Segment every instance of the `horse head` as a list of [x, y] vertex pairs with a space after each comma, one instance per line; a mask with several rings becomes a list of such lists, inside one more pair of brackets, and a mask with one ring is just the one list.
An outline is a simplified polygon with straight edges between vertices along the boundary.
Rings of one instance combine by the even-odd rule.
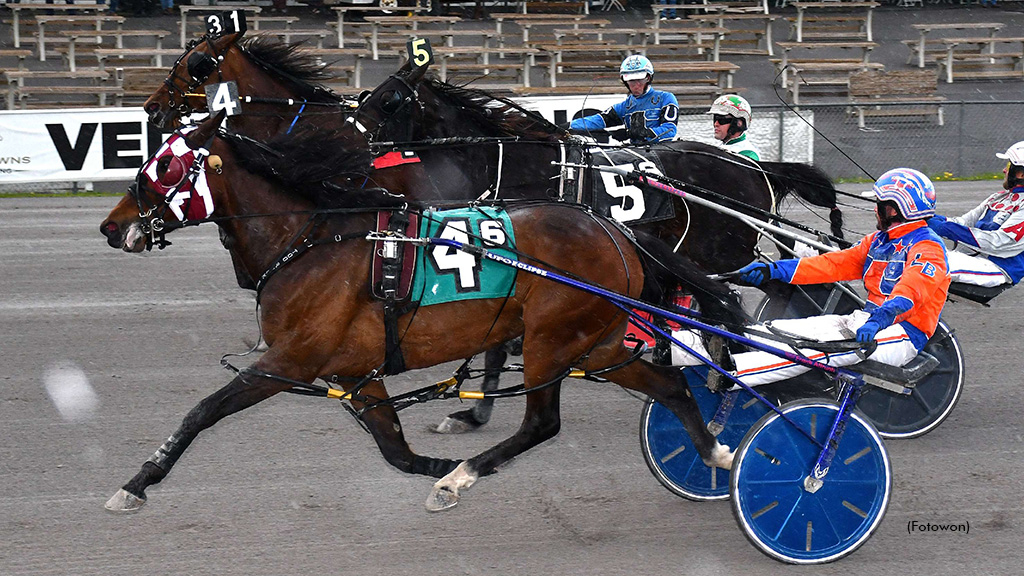
[[191, 41], [175, 62], [163, 84], [146, 101], [143, 106], [149, 117], [150, 123], [162, 129], [175, 129], [181, 126], [183, 117], [194, 113], [207, 111], [206, 98], [201, 88], [209, 84], [240, 78], [243, 55], [237, 44], [242, 34], [234, 33], [218, 37], [207, 36], [197, 41]]
[[420, 102], [418, 90], [425, 76], [427, 65], [412, 69], [408, 63], [374, 89], [360, 97], [359, 105], [348, 121], [363, 133], [368, 142], [381, 142], [385, 141], [406, 142], [422, 138], [422, 131], [425, 123], [424, 108]]
[[239, 96], [245, 98], [241, 111], [229, 118], [231, 130], [265, 141], [291, 127], [298, 117], [314, 117], [318, 125], [340, 124], [353, 104], [322, 86], [329, 78], [326, 64], [315, 55], [301, 49], [302, 43], [285, 44], [270, 36], [257, 35], [242, 41], [240, 32], [217, 37], [206, 37], [190, 45], [176, 61], [164, 83], [143, 105], [152, 123], [161, 128], [175, 128], [181, 125], [182, 118], [191, 114], [207, 112], [206, 91], [211, 84], [235, 82]]
[[211, 216], [216, 201], [207, 176], [207, 166], [219, 173], [222, 160], [217, 156], [211, 155], [208, 148], [224, 116], [223, 111], [196, 126], [178, 130], [145, 162], [125, 195], [101, 224], [100, 229], [111, 247], [120, 248], [127, 252], [142, 252], [156, 243], [161, 247], [165, 246], [164, 233], [189, 221], [200, 220]]

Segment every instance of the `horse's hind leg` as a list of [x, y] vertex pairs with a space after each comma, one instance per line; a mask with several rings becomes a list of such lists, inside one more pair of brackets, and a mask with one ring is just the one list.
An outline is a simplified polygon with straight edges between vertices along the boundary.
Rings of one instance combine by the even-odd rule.
[[[449, 414], [433, 431], [444, 434], [458, 434], [472, 431], [487, 423], [490, 419], [494, 400], [486, 397], [475, 402], [472, 408], [459, 411]], [[485, 393], [495, 391], [498, 387], [500, 375], [508, 356], [504, 344], [485, 352], [485, 367], [484, 376], [481, 386], [481, 392]]]

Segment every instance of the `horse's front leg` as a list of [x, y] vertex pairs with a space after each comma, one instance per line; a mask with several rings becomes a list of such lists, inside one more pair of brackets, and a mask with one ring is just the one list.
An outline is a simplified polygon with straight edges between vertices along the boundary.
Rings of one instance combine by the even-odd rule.
[[283, 390], [290, 388], [290, 384], [276, 379], [245, 374], [235, 377], [230, 383], [201, 401], [185, 416], [180, 426], [143, 465], [140, 471], [113, 496], [107, 502], [105, 506], [109, 511], [126, 512], [138, 510], [146, 501], [145, 489], [164, 479], [187, 448], [200, 432], [210, 427], [223, 418], [253, 405]]
[[[367, 410], [361, 414], [361, 419], [372, 435], [386, 461], [400, 471], [413, 474], [419, 474], [439, 478], [451, 472], [459, 462], [452, 460], [427, 457], [413, 453], [405, 438], [397, 413], [391, 405], [382, 404]], [[382, 381], [372, 381], [360, 389], [356, 395], [364, 400], [355, 399], [351, 401], [354, 408], [359, 410], [387, 399], [388, 395]], [[345, 386], [346, 391], [351, 391], [352, 386]]]
[[[468, 488], [481, 476], [493, 472], [496, 467], [546, 440], [556, 436], [560, 428], [559, 398], [560, 382], [552, 386], [527, 394], [526, 411], [522, 425], [514, 435], [480, 454], [460, 464], [450, 473], [435, 484], [425, 504], [428, 511], [441, 511], [455, 506], [459, 502], [459, 489]], [[555, 377], [550, 374], [546, 376], [535, 375], [531, 378], [529, 364], [525, 374], [528, 390]]]

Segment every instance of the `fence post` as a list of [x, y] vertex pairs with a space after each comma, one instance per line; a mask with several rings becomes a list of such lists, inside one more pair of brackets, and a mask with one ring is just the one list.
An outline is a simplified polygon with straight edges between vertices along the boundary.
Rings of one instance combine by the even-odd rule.
[[958, 107], [959, 117], [957, 124], [958, 128], [957, 136], [957, 176], [965, 176], [963, 162], [963, 130], [965, 107], [965, 103], [961, 100]]
[[779, 112], [778, 133], [778, 162], [785, 162], [786, 160], [784, 156], [784, 131], [785, 121], [784, 119], [785, 109], [781, 109]]

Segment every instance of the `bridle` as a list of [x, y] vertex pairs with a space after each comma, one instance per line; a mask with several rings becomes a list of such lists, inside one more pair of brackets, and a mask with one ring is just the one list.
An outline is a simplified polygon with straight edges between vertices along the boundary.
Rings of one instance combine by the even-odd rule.
[[[166, 232], [176, 228], [199, 224], [202, 220], [190, 220], [188, 216], [195, 194], [191, 194], [184, 202], [181, 211], [182, 217], [176, 222], [167, 222], [166, 213], [171, 210], [176, 196], [187, 188], [195, 190], [197, 181], [210, 154], [206, 147], [191, 148], [194, 158], [190, 166], [186, 166], [184, 160], [172, 152], [157, 160], [156, 156], [163, 148], [154, 153], [141, 167], [134, 182], [128, 186], [128, 191], [135, 201], [139, 211], [141, 231], [147, 236], [147, 251], [155, 244], [160, 250], [171, 244], [165, 237]], [[158, 177], [162, 186], [171, 188], [164, 195], [163, 202], [151, 200], [152, 193], [143, 195], [140, 191], [143, 187], [142, 179], [147, 176], [146, 171], [154, 161], [162, 162], [164, 158], [169, 158], [167, 166]], [[173, 164], [182, 172], [180, 178], [173, 182], [163, 180], [169, 174], [174, 174], [170, 169]], [[173, 136], [184, 138], [183, 133], [178, 129]]]
[[[402, 73], [391, 75], [386, 82], [382, 83], [378, 88], [362, 99], [359, 106], [346, 122], [352, 125], [365, 139], [370, 146], [381, 139], [380, 133], [396, 115], [409, 107], [414, 106], [418, 107], [422, 115], [423, 109], [417, 88], [410, 84]], [[362, 119], [370, 117], [364, 109], [365, 104], [383, 89], [391, 95], [384, 98], [383, 92], [379, 107], [384, 116], [381, 120], [376, 120], [376, 125], [370, 129]], [[391, 138], [395, 141], [411, 141], [414, 124], [410, 121], [405, 124], [406, 133], [403, 139]], [[398, 81], [400, 90], [395, 90], [389, 85], [391, 80]]]
[[[190, 41], [186, 46], [185, 50], [177, 59], [172, 67], [171, 71], [163, 83], [168, 93], [168, 104], [171, 109], [175, 109], [181, 116], [186, 116], [196, 113], [206, 112], [206, 107], [196, 108], [189, 103], [189, 96], [197, 96], [196, 90], [205, 83], [215, 72], [219, 81], [223, 81], [220, 66], [228, 49], [226, 46], [222, 53], [218, 52], [215, 44], [211, 42], [214, 38], [208, 35], [200, 39]], [[212, 55], [205, 52], [192, 52], [203, 42], [216, 54]], [[188, 77], [178, 74], [179, 65], [188, 56], [185, 67], [188, 73]], [[179, 83], [184, 83], [185, 89], [179, 88]], [[177, 96], [181, 98], [180, 103], [176, 103]]]

